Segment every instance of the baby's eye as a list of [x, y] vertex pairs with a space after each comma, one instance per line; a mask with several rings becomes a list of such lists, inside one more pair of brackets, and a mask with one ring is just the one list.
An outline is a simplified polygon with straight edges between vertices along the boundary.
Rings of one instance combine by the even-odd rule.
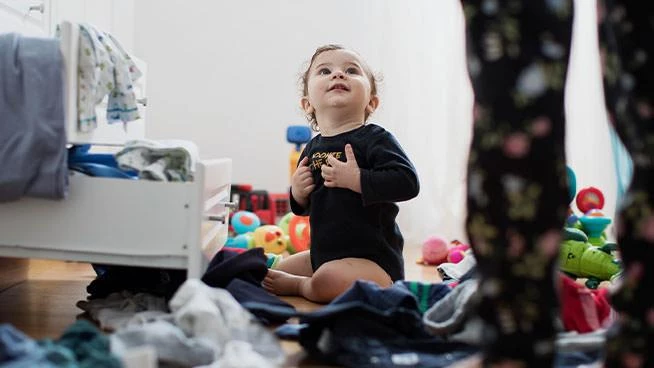
[[330, 74], [330, 70], [327, 68], [322, 68], [318, 70], [318, 74], [321, 75], [326, 75]]
[[346, 73], [349, 74], [359, 74], [359, 69], [355, 67], [351, 67], [347, 69], [346, 68]]

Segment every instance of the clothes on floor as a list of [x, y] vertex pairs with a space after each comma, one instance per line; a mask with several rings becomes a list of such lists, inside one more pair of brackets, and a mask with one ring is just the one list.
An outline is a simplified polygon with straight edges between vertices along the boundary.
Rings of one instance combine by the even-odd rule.
[[266, 257], [263, 248], [257, 247], [243, 252], [237, 252], [225, 250], [221, 250], [214, 256], [202, 278], [203, 282], [210, 286], [224, 288], [244, 307], [256, 316], [263, 324], [282, 323], [297, 313], [294, 307], [262, 288], [261, 283], [267, 273]]
[[[419, 183], [415, 168], [393, 135], [377, 124], [369, 123], [359, 128], [334, 136], [325, 137], [319, 134], [308, 143], [301, 154], [299, 161], [308, 156], [315, 187], [310, 196], [307, 208], [301, 208], [290, 193], [291, 210], [297, 215], [310, 215], [311, 236], [311, 261], [314, 272], [323, 264], [330, 261], [349, 257], [364, 258], [374, 262], [387, 272], [393, 281], [404, 279], [404, 272], [402, 252], [403, 246], [403, 238], [399, 228], [395, 221], [399, 208], [394, 202], [408, 200], [418, 195]], [[346, 189], [325, 187], [321, 172], [321, 166], [325, 164], [328, 156], [332, 156], [342, 161], [346, 160], [344, 151], [346, 144], [351, 144], [360, 172], [362, 194]]]
[[[478, 312], [484, 322], [486, 364], [511, 359], [525, 362], [529, 367], [552, 366], [554, 354], [555, 321], [558, 305], [553, 275], [568, 204], [564, 136], [564, 88], [571, 40], [573, 8], [572, 0], [548, 1], [527, 1], [463, 0], [468, 42], [468, 65], [475, 96], [473, 137], [468, 170], [468, 204], [467, 231], [479, 265], [481, 294]], [[610, 118], [634, 161], [634, 179], [618, 217], [619, 226], [618, 241], [625, 270], [625, 282], [611, 299], [613, 305], [624, 317], [610, 333], [607, 348], [607, 367], [620, 366], [625, 358], [651, 367], [654, 338], [654, 294], [647, 289], [654, 283], [654, 175], [653, 69], [654, 13], [649, 2], [606, 0], [600, 10], [598, 19], [602, 21], [601, 48], [605, 81], [605, 94]]]
[[565, 331], [575, 331], [581, 333], [588, 333], [608, 326], [615, 321], [615, 317], [610, 306], [608, 298], [608, 289], [604, 288], [593, 290], [579, 284], [566, 275], [560, 274], [561, 318]]
[[[422, 317], [427, 331], [448, 341], [460, 342], [474, 346], [481, 346], [484, 340], [483, 329], [483, 323], [474, 313], [479, 282], [475, 279], [470, 279], [462, 282], [444, 297], [434, 303], [431, 307]], [[606, 328], [600, 328], [583, 334], [576, 331], [558, 331], [555, 343], [560, 353], [588, 352], [592, 356], [599, 354], [606, 337], [607, 332]], [[571, 308], [578, 306], [570, 304]]]
[[453, 263], [449, 262], [443, 263], [437, 266], [437, 271], [438, 269], [440, 275], [443, 280], [453, 280], [458, 281], [469, 271], [476, 266], [476, 260], [472, 251], [466, 251], [465, 257], [461, 261], [457, 263]]
[[[422, 324], [419, 303], [414, 294], [403, 283], [396, 283], [388, 288], [381, 288], [376, 284], [365, 281], [357, 281], [350, 289], [323, 308], [302, 316], [300, 322], [307, 325], [299, 331], [299, 342], [310, 354], [324, 361], [349, 367], [404, 367], [408, 366], [421, 367], [444, 367], [473, 353], [476, 349], [464, 344], [448, 342], [441, 338], [428, 334]], [[441, 297], [448, 287], [440, 283], [434, 288], [443, 288], [442, 292], [431, 294]]]
[[54, 340], [46, 339], [36, 341], [28, 337], [10, 325], [6, 324], [0, 325], [0, 366], [7, 368], [24, 368], [41, 367], [48, 368], [52, 367], [81, 368], [101, 367], [114, 368], [122, 367], [120, 360], [110, 352], [109, 338], [87, 321], [79, 320], [67, 328], [60, 338]]
[[[326, 362], [352, 367], [445, 367], [478, 351], [481, 337], [465, 342], [456, 338], [461, 335], [460, 330], [479, 330], [479, 324], [475, 327], [469, 324], [470, 313], [466, 313], [466, 306], [444, 301], [450, 298], [467, 303], [467, 299], [459, 294], [473, 295], [477, 284], [475, 280], [465, 279], [462, 284], [450, 292], [448, 286], [442, 283], [430, 285], [432, 298], [427, 302], [435, 309], [451, 304], [451, 314], [462, 311], [457, 317], [450, 316], [444, 319], [458, 322], [442, 329], [442, 334], [436, 336], [426, 333], [426, 324], [422, 326], [419, 296], [427, 293], [414, 293], [410, 290], [416, 288], [399, 281], [390, 288], [382, 289], [374, 283], [359, 281], [333, 302], [318, 310], [308, 313], [298, 313], [301, 323], [281, 325], [275, 332], [280, 338], [299, 341], [309, 354]], [[590, 364], [598, 360], [605, 330], [591, 334], [562, 333], [557, 342], [560, 347], [555, 362], [556, 367], [577, 367], [581, 364]], [[462, 292], [456, 293], [457, 288], [461, 288]]]
[[152, 346], [156, 351], [159, 364], [178, 366], [193, 366], [211, 364], [215, 358], [215, 352], [210, 342], [186, 336], [182, 330], [169, 321], [165, 320], [156, 320], [145, 324], [128, 326], [118, 330], [110, 335], [112, 352], [118, 356], [122, 356], [131, 349], [143, 346]]
[[290, 318], [297, 314], [296, 309], [290, 304], [284, 301], [275, 295], [268, 292], [259, 285], [254, 285], [239, 279], [233, 279], [225, 288], [242, 306], [256, 317], [259, 321], [265, 325], [284, 323]]
[[100, 298], [77, 302], [76, 306], [86, 312], [95, 321], [97, 321], [101, 329], [108, 331], [112, 331], [126, 326], [134, 317], [137, 313], [148, 312], [148, 318], [152, 318], [169, 313], [168, 307], [165, 298], [145, 293], [132, 293], [128, 291], [123, 291], [110, 294], [105, 298]]
[[224, 288], [236, 278], [255, 285], [259, 285], [266, 275], [268, 270], [266, 266], [266, 259], [263, 248], [256, 247], [243, 252], [224, 250], [219, 251], [211, 260], [206, 271], [201, 278], [208, 286]]
[[[172, 270], [117, 266], [102, 266], [103, 272], [86, 288], [90, 295], [87, 301], [78, 301], [77, 306], [85, 311], [105, 329], [113, 330], [126, 324], [142, 311], [148, 311], [152, 314], [167, 312], [166, 300], [169, 300], [186, 278], [186, 272], [182, 270]], [[282, 323], [297, 314], [294, 307], [262, 288], [261, 283], [267, 272], [266, 257], [262, 248], [254, 248], [240, 253], [225, 250], [221, 250], [214, 256], [202, 278], [203, 282], [212, 287], [225, 288], [244, 307], [252, 313], [264, 324]]]
[[111, 266], [104, 266], [104, 272], [96, 277], [87, 287], [87, 291], [90, 299], [105, 298], [113, 293], [127, 291], [134, 293], [146, 293], [163, 297], [168, 301], [186, 279], [186, 270], [179, 270], [123, 266]]
[[[215, 366], [220, 361], [233, 361], [235, 355], [247, 353], [258, 356], [243, 357], [244, 362], [266, 360], [269, 366], [279, 366], [284, 362], [285, 356], [277, 338], [262, 325], [225, 290], [211, 287], [196, 279], [189, 279], [182, 285], [169, 302], [170, 315], [158, 316], [151, 320], [140, 323], [131, 323], [112, 334], [112, 351], [119, 355], [125, 354], [130, 348], [151, 345], [156, 349], [160, 363], [188, 366], [210, 365]], [[237, 345], [229, 347], [236, 341], [241, 341]], [[249, 344], [251, 348], [246, 348], [244, 344]], [[230, 355], [224, 356], [228, 350]]]

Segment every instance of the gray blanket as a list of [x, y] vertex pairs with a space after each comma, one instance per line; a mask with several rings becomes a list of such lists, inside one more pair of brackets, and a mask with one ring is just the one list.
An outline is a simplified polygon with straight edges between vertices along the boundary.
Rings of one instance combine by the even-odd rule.
[[12, 201], [24, 196], [29, 196], [58, 199], [65, 196], [67, 188], [67, 159], [64, 111], [63, 60], [60, 50], [58, 40], [50, 38], [28, 38], [12, 33], [0, 35], [0, 202]]

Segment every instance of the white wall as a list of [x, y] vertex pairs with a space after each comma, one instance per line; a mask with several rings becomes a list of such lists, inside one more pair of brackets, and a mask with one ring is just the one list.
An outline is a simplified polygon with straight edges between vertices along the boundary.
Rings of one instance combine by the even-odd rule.
[[[198, 143], [203, 157], [224, 156], [234, 157], [234, 181], [251, 183], [256, 187], [273, 191], [285, 191], [288, 181], [288, 156], [292, 146], [285, 141], [286, 126], [293, 124], [307, 124], [298, 106], [299, 96], [298, 77], [317, 46], [328, 43], [341, 43], [360, 52], [375, 70], [380, 70], [392, 80], [404, 71], [383, 69], [384, 44], [388, 42], [384, 12], [389, 1], [370, 0], [362, 1], [341, 0], [326, 2], [297, 0], [189, 1], [174, 1], [138, 0], [136, 4], [136, 55], [149, 62], [149, 103], [147, 135], [153, 138], [175, 137], [193, 140]], [[384, 100], [387, 84], [382, 83], [381, 109], [372, 117], [388, 126], [383, 114], [393, 102]], [[394, 18], [403, 25], [410, 24], [410, 15], [406, 12]], [[414, 1], [417, 12], [431, 0]], [[425, 45], [418, 45], [411, 52], [419, 52]]]

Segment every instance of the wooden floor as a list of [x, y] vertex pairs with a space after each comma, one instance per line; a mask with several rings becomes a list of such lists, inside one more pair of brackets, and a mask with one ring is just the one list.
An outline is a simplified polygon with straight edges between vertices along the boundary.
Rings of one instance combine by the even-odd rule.
[[[31, 260], [0, 258], [0, 323], [9, 323], [34, 339], [59, 337], [65, 329], [75, 321], [82, 311], [74, 305], [79, 300], [85, 300], [87, 295], [85, 288], [96, 276], [89, 264], [73, 262], [52, 261], [32, 259]], [[405, 252], [405, 271], [407, 280], [420, 280], [428, 282], [440, 281], [435, 267], [418, 266], [415, 261], [419, 255], [419, 247], [406, 247]], [[325, 365], [308, 358], [299, 344], [282, 340], [282, 345], [287, 355], [287, 367], [311, 367]], [[301, 298], [290, 297], [284, 299], [301, 311], [314, 310], [320, 306]]]

